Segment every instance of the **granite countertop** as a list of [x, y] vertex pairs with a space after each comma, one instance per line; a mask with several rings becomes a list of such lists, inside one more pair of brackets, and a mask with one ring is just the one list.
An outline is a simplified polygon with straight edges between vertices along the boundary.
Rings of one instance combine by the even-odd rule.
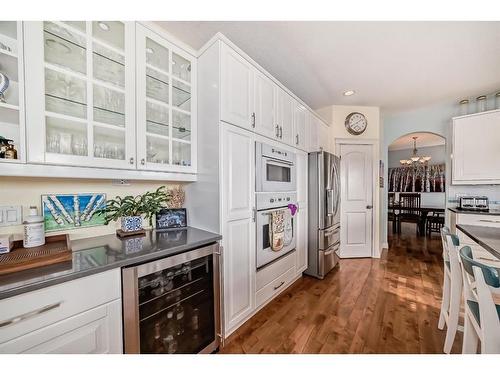
[[73, 253], [73, 261], [33, 269], [0, 276], [0, 300], [6, 298], [78, 278], [87, 276], [108, 270], [132, 265], [170, 256], [220, 240], [222, 237], [218, 234], [194, 228], [188, 228], [164, 231], [147, 231], [145, 235], [121, 239], [114, 234], [85, 239], [76, 240], [71, 242]]
[[469, 237], [480, 245], [486, 250], [499, 259], [500, 259], [500, 228], [480, 226], [471, 225], [467, 225], [457, 224], [456, 228], [460, 230]]
[[465, 210], [461, 209], [458, 207], [449, 207], [448, 210], [449, 210], [456, 213], [462, 214], [466, 214], [485, 215], [496, 215], [500, 216], [500, 209], [490, 209], [487, 211], [483, 211]]

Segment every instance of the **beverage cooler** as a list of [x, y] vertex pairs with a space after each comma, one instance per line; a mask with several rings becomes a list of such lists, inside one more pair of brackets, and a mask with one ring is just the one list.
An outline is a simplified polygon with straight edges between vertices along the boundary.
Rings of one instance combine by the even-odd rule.
[[214, 244], [137, 266], [122, 269], [123, 289], [124, 333], [125, 353], [157, 354], [194, 353], [211, 353], [219, 347], [221, 335], [220, 309], [219, 248], [218, 244]]

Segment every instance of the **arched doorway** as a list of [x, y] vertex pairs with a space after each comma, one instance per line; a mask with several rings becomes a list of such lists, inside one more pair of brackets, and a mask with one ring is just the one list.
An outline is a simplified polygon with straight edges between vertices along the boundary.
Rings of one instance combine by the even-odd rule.
[[[408, 224], [415, 225], [415, 233], [422, 235], [427, 234], [426, 225], [432, 217], [439, 216], [444, 220], [444, 213], [439, 212], [446, 207], [446, 197], [447, 175], [446, 169], [447, 163], [446, 140], [443, 136], [429, 132], [412, 132], [399, 137], [388, 145], [387, 156], [387, 181], [386, 194], [387, 223], [391, 224], [387, 231], [395, 233], [399, 232], [405, 220], [398, 220], [397, 212], [389, 207], [395, 204], [401, 204], [402, 200], [414, 199], [413, 204], [418, 204], [422, 208], [420, 222], [413, 222], [410, 219]], [[431, 215], [429, 219], [426, 215]]]

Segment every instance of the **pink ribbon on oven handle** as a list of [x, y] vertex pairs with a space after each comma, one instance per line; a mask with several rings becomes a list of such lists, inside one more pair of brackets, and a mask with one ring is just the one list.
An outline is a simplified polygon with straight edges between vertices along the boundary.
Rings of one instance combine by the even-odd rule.
[[294, 204], [288, 204], [288, 206], [287, 206], [290, 210], [291, 211], [291, 215], [294, 216], [298, 209], [298, 206]]

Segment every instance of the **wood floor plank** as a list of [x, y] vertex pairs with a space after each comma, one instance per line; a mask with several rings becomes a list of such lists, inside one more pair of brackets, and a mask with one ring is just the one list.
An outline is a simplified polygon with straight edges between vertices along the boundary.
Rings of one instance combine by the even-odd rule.
[[[296, 282], [231, 335], [221, 353], [442, 353], [445, 332], [437, 329], [441, 299], [443, 275], [441, 241], [439, 236], [435, 235], [431, 238], [416, 237], [414, 228], [403, 228], [403, 233], [389, 238], [390, 251], [384, 251], [380, 259], [343, 259], [338, 267], [321, 280], [305, 276]], [[459, 331], [452, 350], [453, 354], [460, 352], [462, 335]]]

